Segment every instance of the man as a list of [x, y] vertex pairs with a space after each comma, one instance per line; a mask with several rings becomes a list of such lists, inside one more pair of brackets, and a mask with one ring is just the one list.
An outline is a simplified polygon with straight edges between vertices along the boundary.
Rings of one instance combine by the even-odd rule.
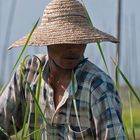
[[[84, 52], [87, 44], [94, 42], [108, 41], [116, 43], [118, 41], [114, 37], [93, 27], [90, 21], [85, 8], [78, 0], [52, 0], [44, 11], [41, 24], [34, 32], [30, 40], [28, 45], [35, 46], [47, 46], [48, 50], [48, 55], [34, 56], [21, 64], [13, 76], [7, 87], [0, 98], [0, 127], [10, 135], [14, 132], [13, 128], [12, 117], [13, 116], [17, 130], [21, 129], [26, 115], [25, 111], [28, 106], [24, 106], [29, 104], [29, 127], [30, 132], [34, 132], [34, 130], [38, 130], [38, 132], [30, 136], [30, 139], [54, 140], [106, 140], [110, 139], [115, 140], [124, 140], [125, 138], [121, 115], [121, 104], [119, 96], [115, 89], [114, 84], [110, 77], [84, 57]], [[15, 42], [10, 48], [17, 47], [24, 45], [28, 37], [26, 36]], [[4, 138], [4, 134], [0, 132], [0, 139]], [[36, 122], [36, 115], [38, 111], [38, 118]]]

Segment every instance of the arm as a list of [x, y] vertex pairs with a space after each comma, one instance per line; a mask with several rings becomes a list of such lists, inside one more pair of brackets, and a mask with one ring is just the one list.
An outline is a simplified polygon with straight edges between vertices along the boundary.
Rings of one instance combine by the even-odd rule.
[[91, 108], [93, 124], [94, 124], [96, 132], [96, 139], [99, 140], [107, 140], [111, 139], [115, 140], [119, 139], [120, 140], [125, 140], [125, 135], [123, 126], [121, 113], [122, 109], [122, 105], [119, 96], [114, 87], [114, 83], [113, 82], [108, 76], [100, 75], [93, 80], [91, 90]]
[[[19, 79], [20, 67], [19, 70], [16, 71], [11, 80], [4, 91], [0, 97], [0, 127], [3, 129], [10, 135], [14, 133], [12, 120], [12, 116], [14, 118], [17, 130], [19, 130], [23, 127], [22, 126], [24, 115], [23, 107], [24, 97], [24, 89], [22, 88], [21, 81]], [[0, 139], [6, 139], [4, 134], [0, 131]]]

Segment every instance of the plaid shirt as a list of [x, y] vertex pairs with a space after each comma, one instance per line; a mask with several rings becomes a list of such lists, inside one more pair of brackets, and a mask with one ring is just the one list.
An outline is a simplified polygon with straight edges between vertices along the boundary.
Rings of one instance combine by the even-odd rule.
[[[30, 131], [34, 130], [35, 103], [26, 82], [28, 82], [33, 92], [36, 93], [39, 77], [39, 70], [40, 62], [43, 68], [41, 76], [41, 85], [40, 92], [39, 105], [41, 109], [45, 116], [46, 121], [44, 124], [43, 118], [39, 114], [38, 123], [38, 127], [46, 126], [42, 133], [41, 138], [43, 140], [102, 140], [125, 140], [125, 136], [123, 127], [122, 123], [121, 112], [121, 104], [119, 96], [114, 87], [112, 79], [96, 66], [86, 59], [83, 59], [81, 63], [77, 66], [74, 72], [75, 86], [75, 93], [73, 97], [72, 88], [72, 81], [66, 90], [65, 89], [64, 95], [57, 108], [55, 108], [53, 98], [54, 95], [53, 90], [47, 83], [48, 69], [48, 63], [47, 65], [48, 57], [45, 55], [37, 57], [35, 56], [30, 59], [26, 61], [25, 66], [21, 65], [17, 70], [13, 76], [7, 87], [3, 93], [0, 98], [0, 126], [4, 129], [10, 134], [13, 134], [12, 116], [14, 117], [17, 129], [22, 129], [23, 120], [25, 113], [25, 99], [30, 105], [29, 111], [30, 115], [29, 114], [30, 119], [29, 124]], [[76, 104], [76, 108], [78, 113], [79, 122], [81, 126], [80, 128], [79, 126], [76, 115], [74, 104]], [[34, 140], [33, 136], [31, 136], [30, 140]], [[2, 137], [0, 133], [0, 140]]]

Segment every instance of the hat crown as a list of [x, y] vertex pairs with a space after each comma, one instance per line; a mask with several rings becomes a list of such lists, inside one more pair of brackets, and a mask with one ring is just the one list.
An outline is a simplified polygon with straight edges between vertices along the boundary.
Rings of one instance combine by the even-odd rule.
[[46, 7], [43, 14], [41, 26], [42, 24], [43, 26], [47, 24], [51, 24], [50, 23], [55, 21], [55, 22], [59, 21], [60, 22], [64, 22], [65, 20], [69, 22], [73, 22], [75, 23], [79, 21], [80, 22], [86, 24], [84, 23], [88, 24], [87, 23], [89, 24], [88, 18], [86, 10], [82, 4], [77, 0], [52, 0]]

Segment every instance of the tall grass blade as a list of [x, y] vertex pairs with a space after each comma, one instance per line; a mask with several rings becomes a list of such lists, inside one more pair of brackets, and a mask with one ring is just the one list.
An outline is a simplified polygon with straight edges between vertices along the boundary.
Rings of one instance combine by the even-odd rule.
[[29, 118], [29, 104], [25, 104], [28, 106], [23, 106], [27, 108], [26, 109], [24, 119], [22, 130], [21, 138], [24, 139], [24, 138], [27, 134], [28, 130], [28, 125], [29, 127], [28, 123], [27, 125], [25, 124], [29, 121], [27, 121]]
[[75, 92], [76, 92], [75, 89], [75, 85], [74, 72], [72, 70], [72, 89], [73, 101], [75, 112], [78, 125], [81, 133], [82, 139], [83, 140], [84, 140], [84, 138], [81, 127], [80, 121], [78, 115], [77, 106], [76, 105]]
[[18, 136], [15, 123], [14, 117], [12, 115], [12, 121], [14, 129], [15, 134], [16, 136], [16, 140], [18, 140]]
[[91, 26], [93, 26], [91, 19], [88, 12], [85, 4], [83, 0], [81, 0], [82, 3], [85, 9], [88, 20]]
[[40, 115], [44, 118], [43, 119], [46, 123], [47, 125], [48, 123], [40, 107], [39, 103], [38, 103], [33, 91], [32, 90], [30, 86], [30, 83], [27, 82], [27, 87], [31, 93], [34, 100], [38, 108], [40, 113], [42, 114]]
[[14, 70], [21, 58], [28, 44], [33, 33], [39, 22], [39, 19], [41, 18], [39, 18], [33, 27], [30, 33], [24, 46], [20, 54], [19, 55], [17, 60], [12, 69], [12, 73], [11, 71], [12, 74]]
[[[107, 72], [109, 73], [109, 72], [106, 61], [105, 60], [105, 59], [101, 46], [99, 42], [97, 42], [97, 45], [101, 55], [106, 68]], [[93, 24], [88, 12], [83, 0], [81, 0], [82, 3], [85, 8], [88, 20], [91, 26], [93, 26]]]
[[24, 137], [22, 140], [24, 140], [28, 138], [35, 133], [44, 131], [45, 129], [45, 127], [41, 127], [43, 128], [37, 129], [37, 130], [32, 132]]
[[0, 91], [0, 97], [6, 88], [8, 84], [9, 83], [5, 84], [4, 87], [3, 85]]
[[132, 94], [129, 94], [129, 98], [130, 106], [130, 118], [131, 124], [131, 128], [133, 139], [134, 140], [136, 140], [135, 130], [134, 125], [133, 114], [132, 105], [132, 101], [133, 97], [132, 99]]
[[100, 44], [101, 43], [97, 42], [97, 45], [101, 55], [106, 68], [107, 72], [109, 73], [109, 72], [105, 58]]
[[119, 134], [121, 133], [122, 127], [121, 125], [118, 130], [117, 137], [116, 135], [116, 140], [119, 138]]
[[126, 140], [130, 140], [128, 131], [126, 126], [124, 122], [123, 120], [123, 123], [125, 132]]
[[114, 64], [115, 65], [117, 70], [125, 82], [129, 88], [132, 94], [134, 94], [134, 95], [138, 101], [139, 102], [140, 102], [140, 98], [139, 98], [138, 94], [130, 83], [120, 69], [113, 59], [111, 58]]
[[117, 70], [117, 67], [115, 67], [115, 79], [116, 89], [119, 90], [119, 82]]
[[[21, 82], [22, 78], [22, 71], [23, 71], [25, 67], [25, 63], [27, 59], [30, 55], [26, 55], [21, 64], [20, 75], [18, 76], [21, 78], [19, 78]], [[26, 77], [24, 77], [25, 79], [26, 81]]]
[[[40, 63], [39, 72], [39, 78], [37, 86], [36, 99], [39, 104], [39, 100], [41, 87], [42, 71], [42, 65], [40, 59], [36, 56], [38, 59]], [[35, 103], [35, 122], [34, 124], [35, 128], [35, 132], [38, 127], [38, 111], [39, 111], [37, 106]], [[37, 137], [37, 133], [34, 133], [34, 138], [37, 139], [38, 135]]]
[[[15, 69], [23, 54], [28, 44], [28, 42], [29, 42], [32, 35], [39, 22], [39, 19], [41, 18], [39, 18], [33, 27], [33, 28], [30, 33], [24, 46], [20, 54], [19, 55], [17, 60], [12, 69], [11, 74], [12, 76], [12, 72], [13, 73]], [[7, 87], [8, 83], [5, 85], [4, 85], [0, 91], [0, 96], [2, 94], [6, 87]]]
[[[46, 120], [45, 116], [42, 111], [38, 101], [37, 100], [35, 95], [34, 94], [34, 93], [31, 88], [29, 83], [27, 81], [27, 87], [29, 90], [31, 94], [36, 105], [36, 109], [37, 107], [39, 112], [40, 112], [41, 116], [46, 124], [48, 124], [47, 120]], [[35, 133], [34, 134], [34, 138], [36, 139], [37, 138], [37, 134]], [[36, 132], [37, 128], [35, 128], [35, 132]], [[36, 120], [37, 122], [37, 118], [35, 118]], [[34, 125], [35, 127], [35, 122]], [[37, 116], [36, 115], [36, 117], [37, 117]], [[36, 126], [37, 126], [37, 125], [36, 124]], [[38, 131], [37, 130], [37, 132], [38, 132]], [[36, 136], [36, 137], [35, 138], [35, 136]]]
[[[29, 113], [29, 104], [26, 100], [25, 98], [24, 100], [24, 94], [23, 97], [23, 103], [22, 110], [25, 110], [25, 113], [24, 111], [22, 117], [24, 115], [23, 125], [22, 128], [21, 139], [23, 139], [26, 134], [27, 136], [29, 124], [29, 116], [30, 118]], [[21, 65], [19, 77], [20, 81], [23, 81], [21, 80], [25, 81], [27, 80], [27, 74], [26, 76], [25, 74], [23, 78], [22, 72], [24, 71], [25, 67], [25, 63], [27, 59], [30, 55], [26, 55], [22, 62], [21, 61]], [[24, 78], [24, 80], [22, 79]]]
[[1, 127], [0, 126], [0, 131], [10, 140], [11, 140], [11, 139], [7, 132]]

